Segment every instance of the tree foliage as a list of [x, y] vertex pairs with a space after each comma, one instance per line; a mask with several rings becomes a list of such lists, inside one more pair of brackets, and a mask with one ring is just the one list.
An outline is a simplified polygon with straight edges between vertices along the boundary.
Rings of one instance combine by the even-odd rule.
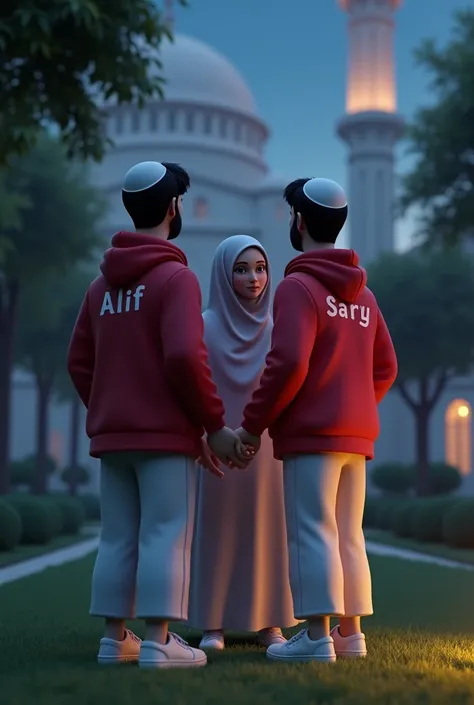
[[417, 432], [416, 453], [419, 474], [418, 491], [422, 494], [429, 492], [429, 422], [431, 413], [450, 379], [469, 372], [474, 362], [474, 261], [471, 257], [454, 248], [446, 252], [415, 250], [406, 254], [387, 254], [373, 265], [369, 274], [369, 284], [376, 295], [393, 339], [399, 363], [399, 371], [396, 387], [415, 418]]
[[455, 13], [452, 36], [446, 46], [440, 48], [433, 40], [426, 40], [416, 52], [416, 61], [431, 74], [431, 92], [435, 98], [433, 104], [419, 110], [408, 130], [409, 150], [415, 157], [414, 168], [404, 177], [401, 204], [403, 211], [412, 206], [420, 206], [419, 235], [427, 242], [457, 243], [466, 235], [473, 233], [474, 223], [474, 10], [466, 9]]
[[43, 134], [32, 151], [25, 156], [15, 158], [10, 169], [3, 172], [5, 189], [23, 199], [18, 221], [3, 229], [2, 235], [7, 244], [0, 267], [0, 493], [8, 492], [8, 472], [10, 425], [10, 395], [14, 353], [13, 344], [18, 318], [18, 308], [24, 285], [36, 288], [39, 304], [41, 287], [46, 286], [45, 277], [59, 272], [67, 275], [76, 262], [87, 259], [99, 244], [101, 218], [105, 204], [98, 194], [87, 182], [87, 173], [84, 167], [71, 164], [66, 158], [63, 147], [56, 141]]
[[[34, 143], [40, 130], [48, 124], [58, 130], [71, 155], [101, 160], [106, 145], [101, 123], [102, 113], [94, 99], [99, 95], [124, 103], [135, 102], [140, 105], [144, 98], [162, 93], [163, 79], [160, 72], [161, 66], [155, 50], [165, 36], [170, 36], [163, 14], [154, 0], [14, 0], [3, 0], [0, 6], [0, 41], [2, 60], [0, 75], [0, 164], [6, 164], [11, 155], [26, 153]], [[184, 6], [187, 0], [178, 0]]]
[[81, 268], [77, 268], [71, 272], [50, 273], [41, 280], [24, 286], [21, 299], [19, 323], [16, 339], [16, 361], [19, 366], [32, 374], [36, 385], [37, 406], [36, 425], [36, 469], [34, 489], [40, 494], [47, 490], [47, 461], [49, 449], [49, 410], [56, 384], [65, 377], [67, 350], [74, 323], [86, 289], [92, 278], [91, 274]]
[[89, 255], [98, 242], [98, 228], [105, 210], [105, 201], [96, 190], [89, 185], [86, 167], [73, 164], [67, 159], [64, 149], [59, 142], [43, 134], [32, 151], [24, 156], [13, 160], [11, 169], [5, 172], [5, 188], [23, 203], [18, 219], [9, 227], [3, 227], [2, 234], [9, 244], [4, 256], [2, 271], [8, 280], [34, 277], [46, 269], [65, 269], [77, 260]]

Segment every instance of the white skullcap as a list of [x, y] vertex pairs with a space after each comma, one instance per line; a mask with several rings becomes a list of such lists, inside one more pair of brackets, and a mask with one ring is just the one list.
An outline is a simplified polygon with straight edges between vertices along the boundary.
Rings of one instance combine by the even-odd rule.
[[347, 199], [344, 191], [341, 186], [334, 181], [324, 178], [313, 178], [304, 185], [303, 191], [307, 198], [316, 204], [327, 208], [336, 209], [347, 207]]
[[137, 192], [146, 190], [158, 183], [164, 177], [167, 172], [166, 167], [162, 163], [151, 161], [146, 161], [137, 164], [128, 171], [125, 176], [122, 190], [126, 192]]

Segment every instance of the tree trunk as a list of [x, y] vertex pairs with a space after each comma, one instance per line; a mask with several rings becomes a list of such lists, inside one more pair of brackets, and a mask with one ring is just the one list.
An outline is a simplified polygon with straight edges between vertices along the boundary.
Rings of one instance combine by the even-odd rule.
[[[70, 403], [70, 420], [69, 443], [69, 467], [75, 469], [78, 467], [79, 442], [81, 415], [81, 402], [78, 395], [75, 393]], [[69, 492], [73, 497], [77, 494], [78, 485], [74, 474], [73, 472], [71, 481], [69, 484]]]
[[11, 395], [13, 364], [13, 351], [15, 326], [18, 308], [19, 283], [17, 280], [8, 282], [4, 279], [0, 284], [0, 494], [7, 494], [10, 488], [9, 477], [10, 447], [11, 415]]
[[52, 391], [52, 383], [37, 380], [37, 406], [36, 429], [36, 457], [34, 483], [33, 484], [33, 494], [46, 494], [48, 487], [49, 453], [49, 408]]
[[420, 497], [427, 496], [431, 494], [429, 455], [429, 432], [430, 410], [426, 405], [418, 407], [415, 414], [416, 426], [416, 452], [417, 466], [416, 489], [416, 494]]
[[404, 382], [397, 382], [397, 387], [402, 397], [412, 412], [415, 420], [416, 428], [416, 435], [415, 454], [417, 474], [416, 479], [416, 496], [426, 496], [431, 494], [430, 461], [430, 447], [429, 442], [430, 438], [429, 429], [431, 414], [449, 380], [449, 375], [447, 370], [442, 369], [430, 377], [421, 377], [415, 381], [418, 392], [416, 397], [412, 396]]

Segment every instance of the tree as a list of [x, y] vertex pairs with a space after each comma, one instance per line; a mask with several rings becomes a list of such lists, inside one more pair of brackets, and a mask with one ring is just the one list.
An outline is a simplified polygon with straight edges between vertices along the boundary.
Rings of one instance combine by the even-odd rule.
[[[58, 400], [68, 405], [69, 413], [69, 432], [68, 437], [69, 443], [67, 468], [72, 469], [80, 468], [79, 455], [80, 438], [82, 429], [83, 409], [82, 403], [71, 381], [65, 365], [58, 372], [55, 381], [55, 395]], [[69, 478], [71, 494], [75, 494], [77, 488], [76, 484], [72, 481], [75, 476], [71, 471]], [[76, 309], [76, 315], [79, 309], [79, 303]]]
[[[156, 52], [164, 36], [170, 37], [170, 30], [154, 0], [90, 0], [79, 2], [68, 0], [4, 0], [0, 7], [0, 39], [2, 50], [2, 68], [0, 74], [0, 164], [6, 164], [12, 155], [24, 154], [35, 144], [38, 134], [45, 125], [50, 125], [59, 132], [71, 155], [101, 160], [106, 146], [102, 125], [102, 110], [95, 100], [98, 95], [122, 103], [136, 102], [139, 106], [147, 97], [162, 94], [163, 78], [160, 73], [161, 65]], [[183, 6], [187, 0], [177, 0]]]
[[13, 243], [4, 235], [5, 229], [12, 233], [16, 233], [21, 227], [21, 215], [24, 209], [30, 206], [29, 198], [24, 194], [12, 192], [8, 187], [5, 172], [0, 171], [0, 268], [4, 261], [7, 251], [13, 247]]
[[409, 143], [409, 150], [415, 157], [414, 167], [403, 179], [402, 187], [401, 210], [405, 211], [412, 206], [422, 207], [418, 234], [427, 242], [457, 243], [466, 235], [473, 234], [474, 218], [474, 86], [474, 10], [466, 9], [455, 13], [452, 38], [444, 48], [439, 48], [433, 40], [425, 40], [416, 53], [416, 61], [431, 74], [431, 95], [435, 97], [433, 104], [419, 110], [407, 132]]
[[35, 380], [37, 400], [36, 433], [36, 458], [33, 491], [40, 495], [47, 491], [48, 474], [49, 440], [49, 410], [56, 384], [65, 374], [67, 350], [75, 320], [86, 289], [92, 277], [79, 268], [69, 273], [54, 273], [44, 277], [42, 281], [24, 287], [20, 309], [20, 323], [18, 330], [16, 351], [18, 364], [33, 375]]
[[399, 361], [399, 374], [395, 386], [414, 417], [416, 428], [417, 492], [421, 495], [430, 494], [429, 460], [429, 427], [431, 414], [448, 382], [453, 377], [468, 373], [474, 361], [474, 265], [472, 257], [452, 248], [449, 252], [415, 250], [406, 254], [387, 254], [372, 266], [369, 272], [369, 284], [375, 294], [392, 336]]
[[66, 466], [61, 473], [61, 479], [68, 487], [70, 496], [76, 496], [79, 487], [87, 485], [90, 481], [90, 472], [86, 467], [79, 465], [74, 466]]
[[3, 233], [9, 244], [4, 253], [3, 262], [0, 268], [0, 494], [8, 492], [8, 474], [11, 396], [10, 392], [13, 363], [13, 345], [22, 285], [26, 282], [33, 287], [38, 281], [38, 290], [44, 274], [60, 270], [65, 272], [78, 260], [86, 258], [98, 244], [98, 228], [104, 205], [97, 192], [89, 186], [83, 169], [72, 165], [66, 160], [63, 149], [57, 142], [43, 135], [34, 150], [25, 157], [14, 160], [11, 171], [6, 172], [6, 188], [24, 199], [19, 228], [4, 228]]

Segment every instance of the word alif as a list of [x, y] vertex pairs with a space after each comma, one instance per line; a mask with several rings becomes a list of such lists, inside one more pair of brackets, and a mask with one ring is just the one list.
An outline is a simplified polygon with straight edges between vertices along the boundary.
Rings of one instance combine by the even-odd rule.
[[[100, 316], [104, 316], [106, 314], [116, 314], [127, 313], [131, 311], [138, 311], [140, 307], [140, 300], [144, 297], [145, 285], [140, 285], [135, 288], [135, 291], [127, 290], [124, 295], [124, 290], [120, 289], [115, 292], [106, 291], [103, 300], [100, 312]], [[132, 308], [132, 298], [134, 303]]]

